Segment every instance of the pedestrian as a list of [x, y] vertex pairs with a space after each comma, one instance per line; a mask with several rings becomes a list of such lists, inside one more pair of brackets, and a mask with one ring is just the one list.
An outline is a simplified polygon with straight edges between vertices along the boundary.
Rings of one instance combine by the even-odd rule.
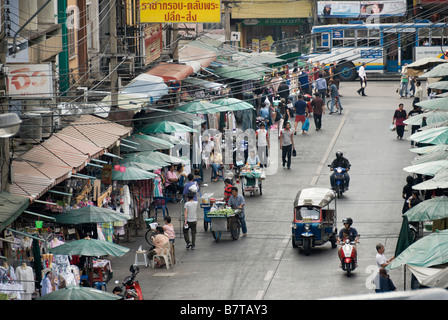
[[325, 114], [324, 100], [323, 99], [320, 92], [316, 92], [315, 95], [314, 93], [315, 97], [311, 102], [311, 104], [313, 111], [314, 122], [316, 127], [316, 131], [317, 131], [321, 130], [322, 120], [322, 114]]
[[[297, 132], [297, 127], [299, 122], [301, 122], [303, 127], [307, 117], [308, 117], [307, 104], [306, 102], [305, 102], [302, 94], [299, 94], [298, 99], [295, 103], [294, 105], [295, 111], [295, 123], [294, 134], [298, 133]], [[303, 134], [307, 133], [302, 128], [302, 134]]]
[[271, 104], [268, 98], [267, 97], [264, 101], [263, 107], [260, 110], [259, 115], [262, 119], [263, 117], [263, 121], [266, 125], [266, 127], [268, 127], [272, 125], [272, 119], [270, 109]]
[[293, 137], [294, 133], [293, 130], [291, 130], [289, 121], [287, 122], [284, 129], [282, 129], [280, 139], [280, 148], [282, 151], [282, 165], [284, 168], [286, 163], [287, 164], [287, 168], [290, 169], [291, 163], [292, 150], [295, 150]]
[[343, 109], [342, 108], [342, 107], [338, 90], [336, 85], [333, 80], [330, 80], [329, 83], [329, 89], [331, 101], [330, 115], [331, 114], [337, 113], [332, 110], [334, 110], [334, 106], [336, 102], [337, 99], [339, 103], [339, 108]]
[[316, 83], [316, 89], [323, 101], [323, 102], [325, 106], [325, 94], [326, 96], [328, 85], [327, 87], [327, 82], [324, 77], [322, 73], [320, 73], [318, 78], [315, 83]]
[[299, 73], [299, 80], [301, 92], [303, 94], [310, 94], [310, 88], [309, 73], [305, 70], [302, 67]]
[[[196, 231], [197, 227], [197, 214], [198, 202], [194, 200], [194, 196], [191, 192], [187, 196], [187, 201], [184, 206], [184, 229], [183, 227], [184, 238], [187, 245], [186, 248], [190, 248], [191, 250], [195, 250]], [[191, 242], [189, 236], [189, 230], [191, 230]]]
[[406, 63], [403, 68], [401, 74], [401, 80], [400, 95], [400, 99], [404, 98], [403, 97], [407, 99], [408, 91], [409, 75], [408, 77], [407, 70], [407, 63]]
[[189, 173], [187, 177], [188, 181], [189, 182], [185, 183], [183, 190], [183, 198], [185, 202], [187, 198], [187, 196], [189, 193], [193, 193], [194, 195], [194, 200], [197, 201], [197, 193], [199, 190], [199, 186], [197, 182], [195, 181], [194, 180], [194, 175], [193, 173]]
[[418, 102], [423, 101], [423, 90], [421, 86], [421, 81], [417, 81], [416, 84], [416, 88], [414, 96], [413, 105], [414, 107]]
[[228, 202], [228, 201], [231, 195], [231, 193], [233, 186], [232, 182], [233, 183], [231, 179], [228, 178], [224, 180], [225, 186], [224, 193], [224, 197], [223, 202], [224, 200], [227, 206]]
[[232, 194], [229, 199], [228, 204], [232, 209], [241, 209], [241, 213], [237, 214], [241, 224], [241, 228], [243, 233], [243, 237], [247, 237], [247, 228], [245, 218], [245, 200], [243, 196], [238, 194], [238, 188], [233, 186], [232, 190]]
[[[413, 104], [413, 110], [412, 110], [408, 113], [407, 117], [409, 120], [409, 118], [419, 114], [422, 114], [423, 112], [420, 107], [415, 104]], [[415, 133], [421, 126], [422, 125], [412, 125], [411, 128], [411, 135]], [[412, 139], [411, 143], [411, 147], [414, 147], [414, 142]]]
[[[261, 123], [260, 128], [256, 131], [257, 147], [258, 155], [260, 159], [262, 168], [263, 166], [267, 167], [267, 160], [270, 141], [268, 130], [267, 132], [265, 123]], [[281, 128], [279, 126], [279, 132], [281, 132]]]
[[415, 184], [413, 176], [409, 175], [406, 179], [406, 184], [403, 188], [402, 193], [402, 197], [404, 200], [404, 202], [402, 210], [402, 214], [403, 214], [409, 209], [409, 205], [408, 204], [409, 200], [412, 196], [412, 192], [413, 192], [412, 186]]
[[282, 98], [286, 100], [289, 98], [290, 94], [290, 90], [288, 85], [284, 79], [278, 87], [278, 89], [277, 94]]
[[360, 79], [360, 83], [361, 87], [357, 91], [358, 94], [363, 96], [367, 96], [365, 93], [365, 88], [367, 84], [367, 78], [365, 68], [365, 62], [362, 62], [362, 63], [358, 71], [358, 74]]
[[404, 134], [405, 126], [404, 120], [405, 122], [407, 115], [407, 114], [405, 110], [404, 111], [404, 107], [403, 103], [400, 103], [398, 108], [394, 113], [392, 124], [395, 125], [397, 133], [397, 139], [402, 139]]
[[397, 290], [394, 284], [390, 278], [389, 274], [387, 272], [384, 268], [381, 268], [379, 271], [379, 289], [375, 289], [377, 293], [388, 292], [396, 291]]
[[375, 258], [377, 267], [378, 267], [378, 273], [374, 279], [375, 288], [375, 292], [381, 292], [380, 281], [380, 277], [379, 270], [382, 269], [386, 268], [394, 258], [393, 256], [391, 259], [387, 259], [384, 253], [385, 253], [385, 247], [380, 243], [379, 242], [376, 246], [377, 253]]

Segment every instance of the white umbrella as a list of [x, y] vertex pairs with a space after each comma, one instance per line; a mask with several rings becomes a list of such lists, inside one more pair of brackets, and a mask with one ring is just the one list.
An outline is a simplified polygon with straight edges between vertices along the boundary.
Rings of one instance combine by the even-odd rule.
[[410, 173], [420, 174], [424, 175], [433, 176], [440, 171], [444, 169], [448, 168], [448, 160], [440, 160], [436, 161], [432, 161], [406, 167], [403, 170]]

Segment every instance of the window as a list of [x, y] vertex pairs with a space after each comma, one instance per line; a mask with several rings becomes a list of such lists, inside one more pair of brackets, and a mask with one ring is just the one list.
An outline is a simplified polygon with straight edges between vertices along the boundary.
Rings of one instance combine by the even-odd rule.
[[296, 220], [310, 219], [315, 220], [319, 220], [320, 218], [320, 208], [310, 206], [308, 207], [297, 207], [296, 210]]
[[363, 47], [368, 46], [368, 34], [367, 30], [357, 30], [357, 36], [356, 34], [357, 42], [357, 47]]

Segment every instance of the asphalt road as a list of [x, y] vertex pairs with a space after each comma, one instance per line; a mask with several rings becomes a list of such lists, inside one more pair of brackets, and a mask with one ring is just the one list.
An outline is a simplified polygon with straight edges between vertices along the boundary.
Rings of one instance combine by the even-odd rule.
[[[405, 103], [405, 110], [410, 111], [412, 99], [400, 100], [395, 92], [396, 82], [388, 81], [370, 81], [366, 90], [368, 97], [360, 97], [356, 92], [360, 82], [343, 82], [340, 89], [344, 110], [342, 115], [323, 115], [322, 131], [316, 131], [312, 119], [309, 134], [295, 136], [297, 156], [293, 158], [291, 171], [280, 167], [263, 182], [263, 196], [246, 196], [246, 219], [249, 235], [236, 241], [230, 239], [230, 233], [224, 233], [220, 242], [216, 244], [210, 232], [199, 227], [195, 251], [186, 249], [178, 219], [180, 212], [179, 204], [170, 204], [170, 213], [174, 217], [177, 235], [175, 246], [177, 264], [171, 270], [140, 267], [139, 280], [145, 300], [308, 300], [372, 293], [373, 289], [368, 284], [372, 276], [371, 266], [375, 266], [376, 243], [384, 244], [387, 257], [393, 256], [401, 224], [402, 191], [407, 173], [403, 171], [413, 158], [408, 140], [396, 140], [396, 134], [389, 130], [394, 111], [400, 102]], [[293, 249], [290, 238], [294, 199], [299, 189], [311, 187], [329, 187], [329, 171], [327, 165], [332, 161], [337, 150], [342, 150], [352, 165], [350, 190], [337, 200], [338, 228], [342, 227], [341, 221], [345, 217], [352, 217], [356, 228], [361, 235], [358, 251], [358, 267], [349, 279], [340, 268], [336, 249], [332, 249], [330, 243], [314, 248], [308, 257], [299, 249]], [[132, 249], [124, 257], [111, 259], [115, 277], [108, 285], [108, 292], [114, 287], [113, 280], [121, 280], [128, 275], [129, 266], [134, 262], [135, 252], [140, 245], [146, 247], [143, 230], [132, 242], [122, 244]], [[217, 198], [223, 193], [224, 186], [222, 182], [210, 182], [206, 180], [203, 192], [214, 192]], [[398, 290], [404, 290], [403, 270], [399, 269], [389, 272]], [[272, 139], [271, 151], [279, 150], [276, 139]], [[198, 226], [202, 226], [203, 214], [201, 210]], [[270, 163], [275, 166], [275, 151]], [[410, 284], [408, 273], [407, 289]], [[411, 132], [405, 132], [406, 139]]]

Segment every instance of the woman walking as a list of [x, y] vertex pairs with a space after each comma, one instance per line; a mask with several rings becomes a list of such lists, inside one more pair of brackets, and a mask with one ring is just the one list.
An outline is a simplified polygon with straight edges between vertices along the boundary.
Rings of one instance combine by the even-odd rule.
[[404, 134], [405, 126], [404, 120], [405, 122], [407, 115], [407, 114], [402, 103], [400, 103], [398, 108], [395, 112], [393, 118], [392, 124], [395, 125], [397, 133], [397, 139], [402, 139]]

